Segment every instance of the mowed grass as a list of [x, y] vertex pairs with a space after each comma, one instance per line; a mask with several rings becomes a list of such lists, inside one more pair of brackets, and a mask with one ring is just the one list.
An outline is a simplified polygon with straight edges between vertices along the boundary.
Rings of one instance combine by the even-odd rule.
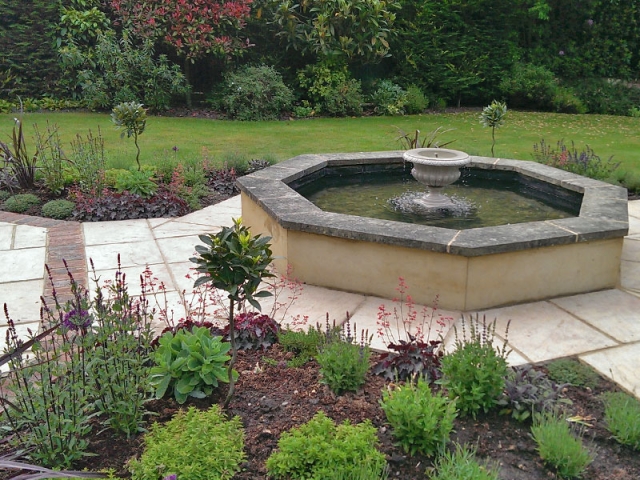
[[[438, 137], [441, 141], [456, 140], [450, 147], [468, 152], [473, 155], [490, 155], [491, 131], [480, 124], [478, 111], [457, 113], [428, 114], [398, 117], [328, 118], [262, 122], [242, 122], [189, 118], [150, 117], [145, 131], [139, 138], [142, 163], [153, 163], [164, 160], [175, 161], [187, 161], [201, 158], [205, 155], [219, 164], [231, 157], [250, 159], [266, 157], [280, 161], [300, 154], [392, 150], [399, 149], [398, 127], [408, 133], [418, 129], [425, 133], [440, 127], [451, 130]], [[613, 155], [623, 170], [640, 172], [640, 118], [593, 115], [576, 115], [509, 111], [505, 125], [496, 131], [496, 157], [532, 160], [533, 144], [543, 139], [553, 146], [562, 138], [568, 146], [573, 140], [580, 151], [587, 144], [604, 160]], [[63, 147], [69, 149], [71, 140], [78, 134], [85, 136], [90, 130], [95, 134], [99, 128], [104, 138], [107, 162], [110, 167], [126, 168], [134, 164], [135, 150], [133, 139], [121, 138], [120, 133], [113, 125], [108, 114], [84, 113], [40, 113], [24, 115], [25, 132], [30, 150], [34, 148], [32, 123], [45, 130], [47, 122], [58, 125]], [[10, 141], [14, 115], [0, 115], [0, 139]]]

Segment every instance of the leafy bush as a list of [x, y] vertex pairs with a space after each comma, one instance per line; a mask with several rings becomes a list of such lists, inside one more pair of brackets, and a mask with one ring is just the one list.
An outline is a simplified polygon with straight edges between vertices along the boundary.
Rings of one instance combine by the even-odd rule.
[[328, 95], [324, 100], [321, 111], [329, 115], [338, 117], [343, 116], [360, 116], [362, 113], [362, 105], [363, 101], [360, 82], [354, 79], [351, 79], [334, 87], [329, 91]]
[[278, 338], [280, 344], [286, 351], [295, 353], [295, 357], [287, 363], [289, 367], [299, 367], [317, 356], [319, 350], [325, 339], [324, 333], [312, 326], [306, 331], [298, 331], [287, 329], [281, 331]]
[[209, 175], [208, 185], [217, 192], [227, 195], [234, 195], [240, 192], [236, 184], [237, 175], [234, 167], [228, 168], [226, 165], [221, 168], [214, 171]]
[[406, 91], [406, 95], [405, 110], [407, 114], [419, 114], [424, 112], [428, 108], [429, 104], [428, 100], [422, 91], [418, 86], [414, 85], [409, 85]]
[[444, 356], [441, 361], [443, 378], [439, 382], [446, 388], [451, 399], [456, 399], [457, 406], [463, 414], [471, 414], [474, 418], [480, 410], [487, 412], [496, 405], [504, 389], [507, 366], [506, 334], [502, 347], [497, 349], [493, 344], [495, 339], [496, 320], [487, 324], [485, 316], [480, 322], [478, 316], [470, 319], [468, 333], [466, 329], [466, 320], [462, 317], [462, 337], [459, 337], [457, 328], [454, 327], [455, 335], [455, 351]]
[[371, 96], [371, 100], [374, 106], [374, 111], [380, 115], [403, 115], [405, 112], [405, 106], [407, 103], [407, 92], [398, 85], [389, 80], [382, 80], [378, 85], [376, 89]]
[[640, 88], [632, 84], [621, 81], [604, 78], [592, 78], [588, 79], [581, 79], [568, 84], [585, 106], [588, 112], [596, 114], [624, 115], [628, 115], [630, 109], [640, 104]]
[[640, 450], [640, 401], [633, 397], [623, 392], [609, 392], [604, 394], [603, 399], [605, 407], [605, 420], [608, 430], [619, 443], [627, 445], [636, 450]]
[[509, 414], [518, 421], [524, 421], [531, 417], [533, 413], [539, 413], [552, 411], [556, 409], [559, 403], [572, 403], [569, 399], [563, 398], [563, 390], [570, 384], [557, 384], [552, 381], [542, 372], [529, 365], [512, 367], [505, 381], [505, 391], [498, 404], [504, 407], [501, 413]]
[[18, 194], [8, 198], [4, 203], [4, 210], [15, 213], [23, 213], [27, 211], [31, 208], [40, 204], [40, 199], [36, 195], [32, 194]]
[[239, 120], [267, 120], [278, 119], [286, 111], [290, 109], [293, 101], [293, 93], [284, 83], [280, 74], [271, 66], [262, 65], [260, 66], [246, 66], [237, 71], [226, 76], [225, 83], [227, 92], [222, 101], [222, 105], [230, 117]]
[[579, 153], [572, 140], [570, 148], [565, 145], [563, 140], [558, 141], [556, 149], [545, 143], [544, 139], [538, 144], [534, 144], [534, 151], [533, 156], [535, 161], [581, 175], [600, 180], [605, 180], [611, 177], [620, 164], [612, 161], [613, 156], [604, 161], [587, 145]]
[[57, 200], [53, 200], [46, 203], [42, 206], [41, 214], [45, 217], [63, 220], [69, 218], [72, 214], [75, 208], [75, 203], [68, 200], [61, 199]]
[[11, 193], [8, 191], [4, 190], [0, 190], [0, 201], [4, 202], [7, 199], [11, 196]]
[[559, 359], [549, 362], [546, 366], [549, 377], [554, 381], [592, 389], [598, 385], [600, 378], [598, 374], [589, 366], [572, 359]]
[[266, 463], [267, 472], [270, 476], [280, 479], [300, 480], [304, 479], [333, 480], [339, 475], [346, 479], [357, 479], [361, 469], [375, 472], [371, 478], [380, 478], [385, 468], [385, 456], [377, 450], [378, 441], [375, 429], [368, 420], [362, 424], [352, 425], [347, 421], [337, 426], [320, 410], [309, 422], [282, 434], [278, 442], [278, 450], [271, 454]]
[[431, 340], [427, 342], [421, 342], [412, 337], [409, 342], [403, 340], [387, 345], [389, 352], [384, 352], [380, 354], [378, 363], [374, 366], [373, 373], [381, 376], [390, 381], [408, 381], [420, 377], [431, 383], [441, 378], [441, 360], [444, 354], [438, 348], [442, 345], [440, 340]]
[[549, 111], [553, 109], [553, 101], [558, 88], [558, 81], [552, 71], [542, 66], [518, 63], [513, 66], [510, 74], [503, 79], [500, 84], [500, 90], [506, 97], [509, 104], [514, 108], [524, 108], [536, 110], [545, 110]]
[[125, 192], [121, 193], [116, 193], [106, 190], [98, 197], [84, 194], [79, 191], [74, 191], [71, 196], [76, 202], [76, 207], [73, 214], [73, 219], [80, 221], [97, 221], [171, 217], [181, 216], [188, 213], [188, 206], [185, 201], [174, 194], [169, 192], [160, 192], [147, 200], [137, 195]]
[[455, 451], [451, 452], [447, 451], [436, 461], [436, 475], [431, 477], [431, 480], [499, 480], [499, 472], [497, 467], [484, 463], [479, 462], [476, 457], [475, 450], [456, 444]]
[[148, 198], [154, 195], [158, 188], [157, 184], [150, 178], [150, 174], [148, 172], [140, 171], [133, 171], [127, 170], [119, 173], [116, 179], [115, 187], [118, 192], [122, 192], [126, 191], [144, 198]]
[[[235, 320], [236, 340], [238, 349], [261, 349], [265, 350], [278, 341], [278, 334], [280, 330], [279, 324], [272, 318], [267, 315], [256, 312], [248, 312], [236, 315]], [[223, 331], [226, 339], [228, 336], [230, 327], [227, 323]]]
[[363, 331], [360, 343], [352, 336], [348, 318], [347, 321], [319, 351], [316, 360], [320, 366], [321, 382], [329, 386], [332, 391], [339, 395], [346, 391], [355, 391], [365, 383], [365, 377], [369, 369], [369, 362], [371, 354], [368, 339]]
[[154, 424], [148, 434], [144, 436], [144, 450], [139, 460], [132, 460], [129, 465], [133, 480], [158, 480], [174, 475], [183, 480], [229, 480], [240, 470], [240, 466], [246, 457], [243, 451], [244, 443], [244, 434], [239, 416], [227, 420], [219, 406], [215, 405], [206, 411], [199, 411], [194, 406], [185, 411], [181, 410], [165, 425]]
[[580, 437], [576, 438], [572, 433], [568, 422], [554, 413], [545, 413], [534, 416], [534, 422], [531, 430], [533, 438], [537, 445], [537, 449], [542, 460], [548, 465], [556, 469], [558, 476], [562, 478], [573, 478], [580, 477], [592, 460], [591, 454], [584, 446]]
[[231, 348], [230, 344], [222, 341], [222, 337], [212, 336], [210, 330], [204, 327], [195, 327], [191, 331], [179, 330], [175, 335], [170, 332], [165, 333], [159, 340], [159, 345], [153, 356], [154, 365], [150, 372], [150, 384], [156, 388], [156, 398], [163, 398], [168, 391], [172, 391], [174, 397], [178, 403], [183, 404], [188, 397], [203, 398], [212, 394], [214, 388], [218, 387], [219, 382], [228, 382], [227, 373], [225, 364], [232, 358], [227, 354]]
[[433, 394], [429, 385], [420, 378], [416, 384], [408, 383], [390, 391], [383, 391], [381, 406], [392, 429], [393, 436], [404, 451], [412, 455], [418, 452], [425, 455], [431, 456], [442, 451], [449, 439], [450, 434], [453, 429], [453, 423], [456, 416], [456, 400], [449, 401], [446, 397], [439, 393]]
[[328, 63], [321, 63], [314, 65], [309, 65], [302, 70], [298, 72], [298, 80], [306, 96], [316, 111], [320, 111], [331, 116], [361, 115], [363, 101], [360, 82], [351, 78], [345, 67], [337, 67]]
[[570, 88], [561, 86], [557, 88], [552, 101], [553, 110], [560, 113], [583, 114], [587, 112], [587, 108], [576, 94]]

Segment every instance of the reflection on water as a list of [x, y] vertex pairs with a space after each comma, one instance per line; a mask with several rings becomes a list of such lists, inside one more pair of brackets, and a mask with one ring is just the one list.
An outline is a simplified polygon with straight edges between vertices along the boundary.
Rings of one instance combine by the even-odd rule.
[[320, 208], [326, 211], [455, 229], [465, 229], [571, 217], [573, 214], [544, 202], [518, 192], [519, 187], [518, 182], [493, 181], [471, 178], [467, 178], [443, 189], [444, 193], [451, 197], [457, 207], [449, 210], [423, 210], [411, 200], [426, 193], [426, 188], [407, 175], [391, 175], [369, 174], [356, 177], [327, 177], [297, 190]]

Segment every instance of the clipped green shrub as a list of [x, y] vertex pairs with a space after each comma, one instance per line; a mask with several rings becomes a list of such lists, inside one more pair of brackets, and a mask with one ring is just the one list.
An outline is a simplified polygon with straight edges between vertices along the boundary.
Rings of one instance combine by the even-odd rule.
[[[167, 332], [160, 337], [158, 349], [154, 353], [153, 360], [155, 364], [150, 371], [150, 384], [156, 388], [156, 398], [163, 398], [167, 391], [172, 391], [177, 402], [183, 404], [188, 397], [203, 398], [211, 394], [220, 382], [228, 382], [226, 363], [231, 359], [228, 353], [231, 347], [230, 343], [222, 342], [221, 336], [212, 336], [210, 330], [205, 327], [196, 327], [191, 330], [182, 329], [175, 333]], [[238, 377], [235, 371], [234, 376]]]
[[300, 479], [331, 480], [341, 478], [353, 480], [362, 478], [361, 470], [372, 472], [371, 478], [380, 478], [386, 467], [385, 456], [377, 449], [378, 441], [375, 427], [368, 421], [353, 426], [347, 421], [338, 426], [320, 410], [309, 422], [282, 434], [278, 442], [278, 450], [271, 454], [266, 463], [268, 475], [277, 479], [285, 479], [296, 480]]
[[181, 410], [165, 425], [154, 424], [148, 434], [144, 436], [145, 447], [140, 459], [131, 461], [129, 465], [133, 480], [160, 480], [174, 473], [180, 480], [223, 480], [230, 479], [238, 472], [245, 457], [243, 450], [244, 444], [244, 434], [239, 416], [228, 420], [216, 404], [206, 411], [200, 411], [191, 406], [187, 411]]
[[40, 199], [36, 195], [32, 194], [17, 194], [6, 199], [4, 203], [4, 210], [15, 213], [23, 213], [27, 211], [31, 208], [40, 204]]
[[537, 449], [542, 460], [549, 466], [555, 469], [559, 478], [576, 478], [580, 477], [592, 460], [592, 455], [583, 445], [581, 438], [574, 436], [568, 422], [556, 414], [548, 413], [534, 415], [534, 422], [531, 430], [533, 438], [537, 445]]
[[5, 190], [0, 190], [0, 201], [4, 202], [6, 200], [11, 196], [11, 193]]
[[487, 412], [497, 404], [505, 386], [505, 378], [507, 374], [507, 367], [506, 334], [502, 347], [497, 349], [493, 345], [495, 338], [496, 320], [487, 324], [485, 316], [480, 322], [478, 315], [467, 323], [469, 330], [467, 333], [467, 324], [463, 316], [462, 327], [462, 336], [458, 335], [458, 330], [454, 326], [456, 351], [444, 355], [441, 361], [441, 367], [443, 378], [437, 382], [446, 388], [451, 399], [456, 399], [457, 406], [463, 414], [471, 414], [474, 418], [479, 411]]
[[427, 109], [429, 105], [429, 101], [422, 91], [418, 86], [414, 85], [409, 85], [406, 90], [406, 95], [405, 110], [407, 114], [419, 114], [423, 112]]
[[636, 450], [640, 450], [640, 401], [633, 397], [623, 392], [608, 392], [603, 395], [603, 399], [605, 407], [605, 420], [608, 430], [619, 443], [627, 445]]
[[374, 106], [374, 111], [379, 115], [403, 115], [405, 112], [405, 106], [407, 102], [407, 92], [398, 85], [389, 80], [381, 80], [378, 84], [376, 89], [371, 96], [371, 100]]
[[579, 387], [594, 388], [598, 385], [600, 378], [598, 374], [590, 367], [576, 360], [565, 358], [551, 361], [546, 366], [549, 378], [556, 382], [570, 384]]
[[481, 462], [476, 458], [475, 450], [468, 447], [456, 444], [455, 451], [447, 451], [436, 461], [436, 475], [430, 478], [434, 480], [499, 480], [499, 472], [496, 466]]
[[75, 203], [68, 200], [60, 199], [58, 200], [53, 200], [46, 203], [42, 206], [41, 214], [45, 217], [63, 220], [71, 216], [75, 207]]
[[278, 119], [283, 113], [291, 108], [294, 97], [290, 88], [284, 84], [282, 77], [273, 67], [265, 65], [259, 66], [246, 66], [235, 72], [227, 75], [225, 81], [227, 92], [222, 101], [222, 105], [230, 117], [239, 120], [267, 120]]
[[456, 400], [450, 401], [438, 392], [434, 396], [428, 383], [420, 378], [416, 384], [408, 383], [391, 391], [383, 391], [383, 397], [381, 401], [381, 407], [385, 413], [387, 419], [393, 430], [393, 436], [404, 451], [412, 455], [419, 453], [430, 456], [442, 451], [449, 439], [450, 434], [453, 429], [453, 423], [456, 416]]

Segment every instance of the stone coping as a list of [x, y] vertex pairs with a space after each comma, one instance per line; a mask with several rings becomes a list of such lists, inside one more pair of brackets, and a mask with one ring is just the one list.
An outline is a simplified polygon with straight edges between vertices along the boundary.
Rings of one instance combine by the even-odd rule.
[[536, 162], [472, 156], [469, 166], [474, 168], [513, 171], [584, 195], [579, 216], [570, 218], [461, 230], [457, 230], [334, 213], [323, 211], [290, 187], [291, 183], [326, 167], [343, 166], [363, 166], [370, 164], [396, 164], [403, 162], [403, 151], [388, 151], [339, 154], [321, 154], [301, 155], [238, 179], [239, 188], [260, 206], [285, 229], [331, 236], [341, 238], [415, 248], [470, 257], [552, 246], [625, 237], [628, 232], [627, 189], [550, 167]]

